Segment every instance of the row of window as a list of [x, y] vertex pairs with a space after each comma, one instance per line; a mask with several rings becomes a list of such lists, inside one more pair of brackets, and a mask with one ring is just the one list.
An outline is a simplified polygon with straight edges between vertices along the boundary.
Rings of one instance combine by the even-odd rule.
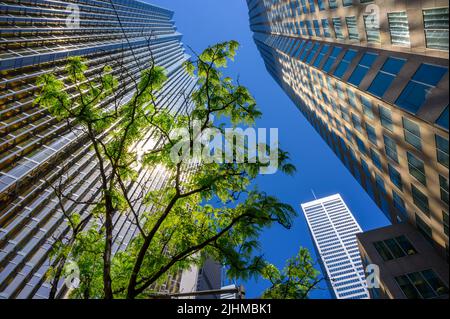
[[[448, 37], [449, 33], [449, 8], [433, 8], [422, 11], [425, 40], [427, 48], [448, 51], [449, 47]], [[276, 31], [284, 33], [301, 35], [306, 36], [313, 36], [329, 38], [333, 37], [329, 19], [313, 20], [304, 20], [297, 22], [284, 22], [280, 25], [272, 19]], [[411, 43], [408, 17], [406, 11], [400, 11], [387, 13], [387, 19], [392, 46], [393, 45], [410, 47]], [[366, 39], [368, 43], [381, 44], [380, 27], [375, 14], [364, 14], [363, 19]], [[358, 18], [355, 16], [348, 16], [344, 18], [349, 40], [360, 41], [361, 37], [358, 25]], [[344, 26], [343, 20], [339, 17], [333, 17], [331, 20], [334, 32], [334, 38], [345, 41]]]

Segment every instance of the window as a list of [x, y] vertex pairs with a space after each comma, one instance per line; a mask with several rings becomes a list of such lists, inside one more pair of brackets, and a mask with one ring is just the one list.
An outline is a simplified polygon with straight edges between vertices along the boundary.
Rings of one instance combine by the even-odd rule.
[[448, 104], [447, 106], [439, 117], [436, 121], [436, 124], [447, 130], [449, 130], [449, 109]]
[[407, 217], [407, 215], [405, 203], [401, 196], [394, 190], [392, 191], [393, 197], [393, 204], [395, 208], [399, 211], [401, 216]]
[[329, 8], [332, 9], [336, 8], [338, 7], [337, 0], [329, 0]]
[[329, 38], [331, 37], [331, 33], [328, 19], [323, 19], [321, 20], [322, 24], [322, 25], [324, 37]]
[[314, 20], [313, 23], [316, 36], [320, 37], [321, 36], [321, 32], [320, 27], [318, 20]]
[[355, 135], [355, 138], [359, 151], [364, 154], [367, 154], [367, 149], [364, 143], [359, 137]]
[[342, 23], [340, 18], [332, 18], [332, 20], [334, 28], [336, 38], [343, 40], [344, 38], [344, 36], [342, 30]]
[[344, 75], [352, 61], [356, 56], [357, 55], [357, 51], [353, 50], [348, 50], [344, 56], [342, 60], [339, 64], [334, 73], [335, 76], [339, 78], [342, 78], [343, 74]]
[[366, 123], [366, 128], [368, 139], [375, 145], [377, 145], [377, 137], [376, 133], [375, 128], [370, 125]]
[[309, 36], [313, 36], [312, 25], [311, 26], [311, 21], [307, 20], [308, 21], [305, 21], [308, 33]]
[[348, 101], [351, 106], [355, 109], [357, 109], [356, 99], [356, 95], [355, 94], [351, 89], [347, 88], [346, 91], [347, 91]]
[[396, 281], [405, 295], [409, 299], [426, 299], [435, 298], [444, 295], [448, 294], [448, 289], [442, 281], [441, 281], [433, 270], [429, 269], [424, 271], [413, 273], [408, 274], [396, 277], [395, 278]]
[[421, 183], [426, 186], [426, 176], [425, 171], [424, 162], [419, 159], [415, 156], [409, 152], [407, 152], [407, 157], [409, 170], [410, 174], [416, 178]]
[[357, 20], [355, 16], [350, 16], [352, 17], [347, 17], [345, 18], [348, 30], [349, 38], [351, 40], [355, 40], [359, 41], [359, 35], [357, 23]]
[[315, 43], [313, 47], [305, 61], [306, 63], [311, 64], [311, 62], [314, 57], [315, 56], [318, 49], [320, 45], [320, 43]]
[[424, 10], [423, 12], [425, 33], [426, 39], [426, 44], [428, 48], [449, 51], [449, 8], [448, 8], [443, 8]]
[[409, 31], [408, 18], [406, 12], [391, 12], [393, 13], [388, 13], [388, 17], [389, 27], [391, 38], [391, 43], [394, 45], [406, 46], [410, 46], [410, 38]]
[[342, 49], [341, 47], [334, 47], [332, 52], [325, 63], [323, 67], [323, 69], [325, 72], [329, 72], [329, 71], [335, 62], [338, 55], [341, 53]]
[[380, 156], [372, 147], [370, 150], [370, 155], [374, 165], [381, 170], [382, 170], [382, 165]]
[[326, 9], [325, 6], [324, 0], [318, 0], [318, 3], [319, 11], [322, 11]]
[[448, 179], [447, 179], [443, 176], [439, 175], [440, 188], [441, 198], [442, 201], [449, 205], [449, 184]]
[[443, 137], [436, 135], [435, 137], [436, 141], [437, 157], [438, 162], [448, 168], [449, 166], [449, 141]]
[[397, 146], [394, 140], [388, 136], [384, 134], [383, 139], [384, 137], [385, 149], [386, 155], [392, 160], [398, 163], [398, 159]]
[[391, 164], [388, 164], [388, 169], [391, 182], [398, 188], [401, 190], [403, 189], [403, 185], [401, 175]]
[[449, 233], [449, 213], [448, 213], [444, 211], [443, 212], [443, 224], [444, 232], [448, 237]]
[[360, 86], [359, 85], [375, 61], [378, 56], [377, 54], [371, 53], [366, 53], [364, 55], [356, 68], [349, 79], [348, 82], [356, 86]]
[[374, 115], [371, 102], [370, 101], [370, 100], [363, 96], [360, 96], [360, 99], [362, 103], [363, 108], [363, 112], [368, 118], [372, 120], [374, 119]]
[[388, 108], [381, 106], [379, 107], [380, 119], [381, 123], [383, 127], [384, 127], [390, 131], [393, 132], [393, 128], [392, 113]]
[[414, 204], [423, 212], [428, 216], [430, 212], [428, 198], [417, 188], [413, 185], [411, 185], [412, 191], [412, 195]]
[[366, 30], [367, 42], [370, 43], [380, 43], [380, 31], [377, 19], [377, 15], [376, 14], [373, 14], [369, 15], [365, 15], [363, 16], [365, 28]]
[[415, 114], [425, 102], [432, 89], [439, 83], [443, 76], [447, 73], [448, 69], [444, 67], [427, 64], [422, 64], [411, 80], [396, 101], [395, 104], [404, 109]]
[[314, 13], [315, 11], [315, 7], [314, 0], [309, 0], [309, 3], [310, 13]]
[[403, 235], [397, 237], [381, 241], [375, 242], [374, 241], [374, 245], [381, 257], [386, 261], [410, 255], [414, 255], [418, 252], [416, 250], [407, 238]]
[[401, 59], [391, 57], [388, 58], [368, 89], [368, 93], [369, 92], [378, 97], [382, 97], [387, 90], [391, 85], [393, 81], [404, 65], [406, 61]]
[[362, 132], [362, 126], [360, 118], [354, 114], [352, 114], [352, 121], [353, 125], [357, 131]]
[[406, 141], [417, 149], [422, 151], [421, 139], [420, 126], [406, 118], [403, 118], [404, 136]]

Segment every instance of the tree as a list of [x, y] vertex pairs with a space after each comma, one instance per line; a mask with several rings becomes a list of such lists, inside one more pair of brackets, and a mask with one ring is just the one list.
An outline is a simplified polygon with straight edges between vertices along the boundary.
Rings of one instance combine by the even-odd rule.
[[297, 255], [287, 260], [286, 264], [282, 271], [278, 269], [273, 264], [268, 264], [263, 268], [261, 273], [263, 278], [270, 281], [271, 285], [268, 289], [263, 292], [262, 297], [264, 299], [307, 299], [310, 291], [317, 288], [318, 284], [323, 280], [319, 278], [319, 272], [314, 267], [313, 261], [308, 250], [301, 247]]
[[[201, 264], [206, 256], [228, 266], [228, 276], [246, 279], [259, 273], [265, 264], [259, 250], [258, 236], [263, 229], [277, 223], [289, 228], [296, 213], [292, 207], [267, 194], [250, 187], [259, 171], [271, 165], [265, 160], [257, 160], [246, 154], [243, 161], [202, 161], [194, 156], [195, 145], [213, 130], [224, 133], [227, 121], [234, 125], [254, 125], [257, 118], [261, 116], [254, 99], [245, 87], [221, 74], [229, 61], [234, 59], [238, 45], [234, 40], [209, 47], [192, 61], [185, 63], [185, 70], [198, 82], [193, 94], [185, 93], [183, 105], [177, 112], [171, 112], [157, 98], [167, 79], [165, 70], [155, 64], [153, 58], [137, 79], [116, 61], [111, 65], [106, 65], [100, 73], [93, 73], [86, 61], [78, 57], [69, 59], [65, 70], [66, 80], [60, 80], [54, 75], [44, 75], [38, 80], [41, 90], [36, 102], [59, 119], [67, 122], [72, 128], [82, 132], [92, 145], [100, 176], [100, 197], [83, 203], [92, 208], [83, 214], [64, 210], [64, 201], [78, 201], [65, 190], [64, 185], [52, 186], [60, 201], [60, 205], [68, 221], [71, 236], [55, 245], [52, 256], [55, 262], [48, 275], [53, 286], [51, 298], [55, 296], [56, 286], [64, 272], [64, 266], [69, 259], [77, 263], [80, 269], [80, 286], [70, 292], [73, 298], [143, 298], [155, 296], [158, 286], [170, 277], [195, 264]], [[129, 214], [139, 231], [128, 246], [113, 255], [113, 219], [118, 214]], [[168, 177], [166, 183], [159, 189], [149, 189], [145, 182], [138, 179], [138, 168], [142, 166], [162, 168]], [[141, 156], [134, 147], [150, 130], [158, 141], [155, 147]], [[281, 171], [291, 175], [295, 170], [286, 152], [278, 150], [277, 161]], [[134, 84], [132, 98], [123, 102], [124, 91], [123, 82], [126, 77]], [[245, 145], [243, 150], [233, 143], [231, 154], [249, 153], [249, 145]], [[136, 199], [129, 194], [130, 185], [137, 185], [142, 195]], [[266, 158], [270, 146], [260, 142], [258, 148]], [[187, 140], [172, 134], [175, 130], [188, 132]], [[137, 212], [137, 201], [145, 205], [144, 212]], [[174, 162], [174, 156], [182, 160]], [[184, 151], [187, 145], [189, 152]]]

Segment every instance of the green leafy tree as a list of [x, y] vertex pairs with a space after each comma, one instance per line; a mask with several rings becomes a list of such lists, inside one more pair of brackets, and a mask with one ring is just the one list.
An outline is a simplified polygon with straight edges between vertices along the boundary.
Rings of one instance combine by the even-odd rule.
[[[159, 95], [167, 80], [166, 71], [151, 60], [137, 79], [117, 62], [104, 66], [101, 72], [92, 70], [86, 61], [77, 57], [68, 59], [64, 80], [52, 75], [44, 75], [38, 80], [42, 90], [36, 102], [62, 121], [66, 121], [72, 128], [83, 132], [84, 136], [92, 145], [100, 176], [100, 197], [84, 203], [92, 208], [81, 215], [64, 208], [64, 201], [78, 201], [69, 195], [62, 185], [52, 186], [60, 199], [62, 209], [68, 220], [71, 237], [57, 244], [53, 252], [54, 265], [48, 274], [53, 286], [51, 298], [55, 296], [57, 283], [64, 273], [64, 265], [70, 258], [80, 266], [80, 286], [70, 291], [72, 298], [146, 298], [158, 296], [158, 286], [181, 271], [195, 264], [201, 264], [206, 256], [228, 266], [229, 277], [246, 279], [261, 272], [265, 265], [259, 249], [258, 237], [263, 229], [277, 223], [289, 228], [296, 213], [292, 207], [265, 193], [250, 187], [261, 169], [267, 168], [267, 161], [254, 161], [246, 155], [244, 161], [200, 161], [186, 159], [178, 162], [173, 160], [173, 150], [182, 143], [194, 146], [201, 135], [211, 129], [224, 132], [225, 123], [230, 122], [234, 125], [253, 125], [261, 115], [250, 92], [244, 86], [221, 74], [229, 61], [234, 59], [238, 45], [234, 40], [212, 46], [185, 64], [185, 70], [198, 81], [194, 93], [185, 93], [183, 105], [178, 112], [169, 111], [169, 107], [160, 101]], [[118, 214], [129, 214], [139, 231], [127, 247], [113, 254], [113, 219]], [[138, 179], [138, 166], [150, 168], [158, 167], [166, 172], [169, 178], [159, 190], [151, 189]], [[140, 156], [134, 146], [150, 131], [158, 142], [153, 149]], [[295, 171], [286, 152], [279, 150], [277, 159], [280, 171], [291, 175]], [[129, 190], [131, 185], [138, 185], [143, 195], [139, 200], [145, 205], [144, 211], [136, 211], [136, 199], [131, 196]], [[134, 84], [131, 99], [122, 101], [126, 89], [123, 84], [126, 77]], [[176, 129], [189, 131], [188, 142], [170, 134]], [[261, 149], [268, 150], [270, 145], [260, 144]], [[232, 154], [240, 152], [235, 145]], [[179, 150], [175, 155], [188, 155]]]
[[319, 276], [319, 272], [313, 267], [315, 266], [308, 250], [301, 247], [297, 255], [287, 260], [286, 264], [282, 271], [272, 264], [268, 264], [262, 269], [261, 273], [263, 278], [270, 281], [271, 285], [268, 289], [263, 292], [262, 297], [264, 299], [307, 299], [311, 290], [315, 289], [322, 280]]

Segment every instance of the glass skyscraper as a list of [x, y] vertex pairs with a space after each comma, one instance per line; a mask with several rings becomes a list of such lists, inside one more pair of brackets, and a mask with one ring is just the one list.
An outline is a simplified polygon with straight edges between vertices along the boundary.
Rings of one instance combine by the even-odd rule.
[[317, 252], [320, 257], [320, 263], [324, 277], [333, 296], [338, 299], [369, 299], [369, 294], [357, 241], [356, 234], [362, 232], [361, 228], [339, 194], [334, 195], [308, 202], [301, 205]]
[[251, 28], [254, 33], [254, 39], [269, 72], [377, 204], [392, 223], [409, 222], [432, 243], [443, 258], [448, 254], [449, 162], [449, 93], [448, 52], [449, 10], [447, 1], [414, 1], [274, 0], [247, 0]]
[[[132, 97], [134, 87], [130, 76], [137, 76], [150, 64], [151, 56], [157, 65], [163, 66], [167, 70], [168, 78], [164, 88], [157, 94], [157, 104], [176, 112], [187, 106], [182, 96], [189, 96], [195, 85], [194, 79], [186, 73], [182, 65], [188, 58], [181, 43], [182, 34], [178, 33], [172, 20], [173, 12], [159, 7], [132, 0], [75, 0], [65, 1], [5, 0], [0, 5], [0, 89], [0, 289], [0, 298], [48, 298], [50, 287], [44, 276], [52, 263], [49, 253], [54, 242], [66, 238], [70, 232], [60, 205], [61, 202], [67, 211], [78, 212], [82, 217], [90, 208], [86, 203], [99, 197], [99, 173], [94, 154], [85, 136], [76, 130], [70, 130], [66, 122], [59, 122], [34, 102], [37, 90], [36, 80], [41, 74], [52, 73], [62, 79], [66, 57], [81, 56], [87, 60], [90, 76], [117, 60], [123, 66], [119, 69], [113, 68], [113, 73], [121, 78], [122, 104]], [[125, 214], [117, 214], [114, 221], [114, 251], [125, 248], [136, 231], [136, 227], [131, 218]], [[150, 189], [160, 188], [167, 179], [166, 173], [159, 168], [149, 169], [141, 168], [138, 181]], [[76, 201], [64, 200], [60, 201], [51, 187], [63, 184]], [[155, 143], [151, 130], [134, 148], [145, 150], [153, 147]], [[178, 290], [180, 281], [178, 277], [168, 279], [165, 289], [174, 292]], [[138, 197], [140, 191], [138, 185], [130, 185], [130, 198]], [[60, 281], [58, 297], [65, 296], [64, 285]], [[137, 212], [144, 209], [143, 205], [136, 205]], [[122, 76], [117, 72], [126, 72], [129, 76]], [[105, 101], [104, 108], [110, 105]]]

